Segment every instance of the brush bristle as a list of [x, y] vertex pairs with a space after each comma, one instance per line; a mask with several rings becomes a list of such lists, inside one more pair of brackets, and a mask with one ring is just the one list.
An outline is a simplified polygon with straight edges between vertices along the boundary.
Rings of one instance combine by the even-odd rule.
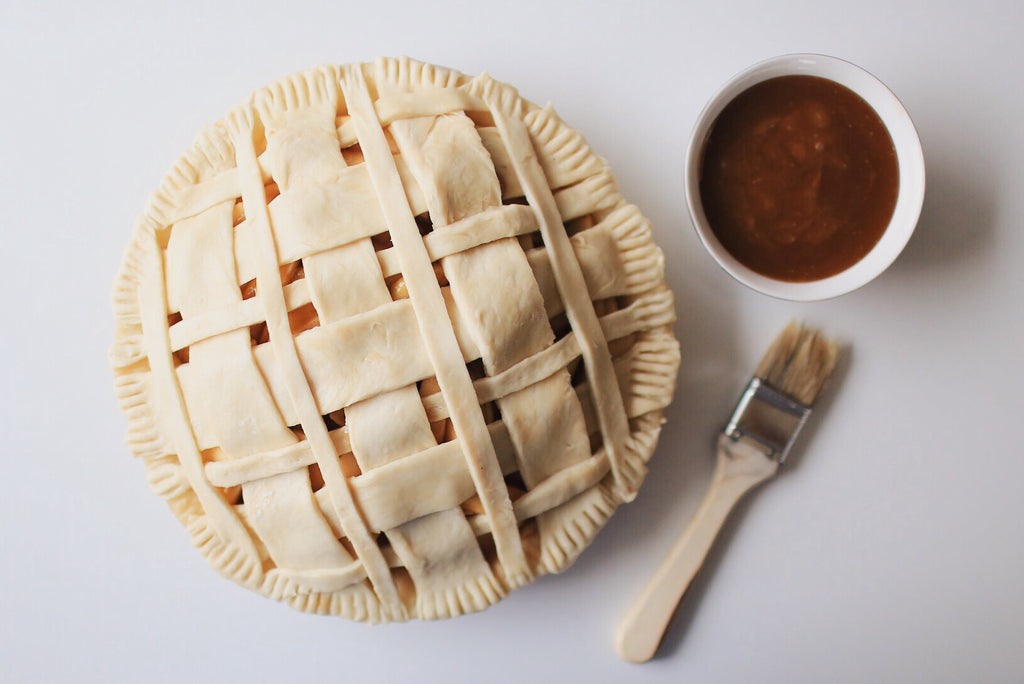
[[762, 359], [756, 371], [756, 376], [777, 390], [806, 406], [813, 405], [822, 388], [834, 369], [838, 356], [838, 344], [823, 336], [819, 331], [792, 321], [776, 338]]

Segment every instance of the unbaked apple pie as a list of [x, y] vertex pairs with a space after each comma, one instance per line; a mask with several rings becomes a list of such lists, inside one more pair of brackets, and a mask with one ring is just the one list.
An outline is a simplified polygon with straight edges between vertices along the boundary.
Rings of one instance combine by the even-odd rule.
[[663, 257], [642, 214], [620, 196], [607, 166], [549, 107], [538, 108], [501, 83], [406, 59], [379, 59], [373, 63], [322, 67], [287, 77], [259, 91], [205, 131], [169, 172], [140, 216], [113, 289], [117, 335], [110, 354], [131, 450], [144, 461], [149, 483], [184, 524], [195, 546], [222, 575], [298, 609], [368, 621], [441, 618], [482, 609], [541, 574], [561, 571], [571, 564], [620, 503], [633, 498], [645, 474], [673, 388], [679, 361], [672, 296], [663, 279]]

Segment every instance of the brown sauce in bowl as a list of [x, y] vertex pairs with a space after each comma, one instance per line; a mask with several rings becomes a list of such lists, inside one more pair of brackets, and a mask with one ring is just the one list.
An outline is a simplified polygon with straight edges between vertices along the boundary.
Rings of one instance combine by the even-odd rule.
[[899, 188], [899, 170], [893, 141], [875, 110], [853, 91], [826, 78], [799, 75], [773, 78], [754, 85], [732, 100], [715, 120], [706, 143], [700, 170], [700, 195], [706, 217], [718, 240], [737, 260], [758, 273], [779, 280], [798, 282], [817, 280], [837, 274], [861, 260], [882, 237], [893, 213]]

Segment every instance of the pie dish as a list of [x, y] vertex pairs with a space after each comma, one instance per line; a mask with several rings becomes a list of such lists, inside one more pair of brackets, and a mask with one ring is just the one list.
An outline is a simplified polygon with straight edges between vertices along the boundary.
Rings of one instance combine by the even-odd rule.
[[144, 461], [149, 484], [168, 504], [212, 567], [238, 583], [301, 610], [372, 622], [448, 617], [482, 609], [538, 576], [567, 569], [619, 505], [636, 496], [672, 395], [679, 361], [672, 296], [663, 279], [663, 257], [641, 212], [622, 198], [605, 163], [549, 107], [539, 108], [485, 74], [475, 77], [408, 59], [381, 59], [371, 63], [321, 67], [292, 75], [257, 91], [203, 133], [167, 174], [137, 221], [113, 289], [116, 329], [110, 357], [131, 451]]

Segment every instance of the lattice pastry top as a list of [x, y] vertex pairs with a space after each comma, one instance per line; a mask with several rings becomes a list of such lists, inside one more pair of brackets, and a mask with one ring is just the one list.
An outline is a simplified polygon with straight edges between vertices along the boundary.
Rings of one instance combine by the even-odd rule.
[[620, 503], [635, 496], [672, 394], [679, 357], [671, 294], [663, 282], [663, 259], [644, 217], [621, 197], [605, 164], [551, 110], [527, 103], [507, 85], [406, 59], [380, 59], [370, 64], [322, 67], [283, 79], [257, 92], [204, 132], [169, 172], [139, 219], [114, 287], [117, 337], [110, 353], [120, 402], [128, 417], [128, 444], [145, 462], [150, 486], [166, 500], [214, 568], [239, 583], [302, 610], [370, 621], [444, 617], [482, 609], [542, 573], [562, 571], [573, 561]]

